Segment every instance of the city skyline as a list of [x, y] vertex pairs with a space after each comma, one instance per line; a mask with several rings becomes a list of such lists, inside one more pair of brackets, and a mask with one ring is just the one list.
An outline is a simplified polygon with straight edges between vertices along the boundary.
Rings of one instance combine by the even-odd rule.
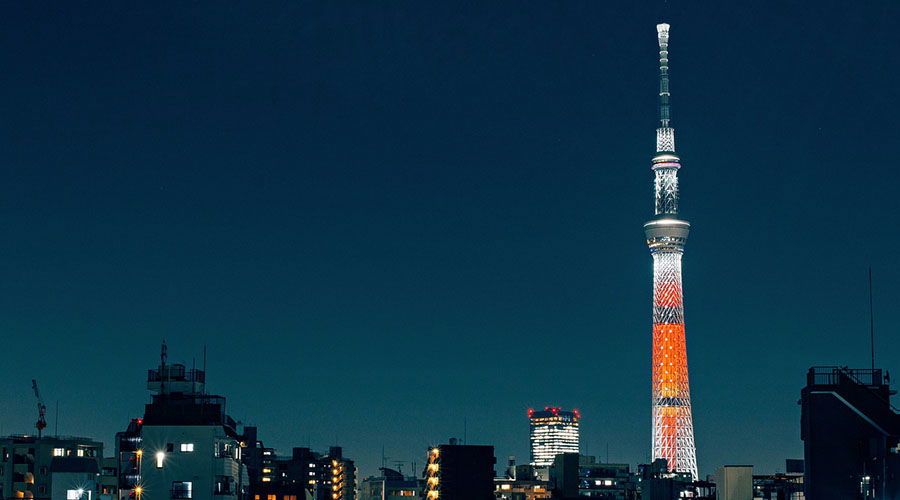
[[527, 408], [550, 405], [582, 410], [582, 453], [634, 464], [649, 461], [649, 263], [639, 227], [650, 208], [646, 158], [653, 154], [656, 24], [664, 19], [677, 29], [672, 62], [684, 172], [684, 217], [695, 225], [686, 262], [691, 382], [701, 478], [723, 463], [750, 463], [770, 472], [802, 454], [797, 399], [810, 365], [869, 365], [867, 267], [873, 268], [877, 367], [900, 368], [900, 340], [889, 320], [900, 271], [887, 250], [895, 245], [891, 162], [900, 75], [892, 65], [894, 4], [759, 7], [749, 2], [722, 6], [503, 3], [479, 6], [263, 2], [253, 7], [13, 5], [0, 22], [6, 40], [0, 134], [2, 248], [0, 328], [10, 350], [0, 368], [1, 433], [30, 432], [36, 416], [30, 379], [39, 381], [51, 433], [59, 400], [59, 431], [110, 441], [148, 402], [144, 378], [165, 339], [175, 362], [200, 365], [206, 345], [210, 391], [226, 396], [233, 418], [260, 428], [260, 439], [282, 451], [307, 443], [318, 450], [340, 443], [366, 476], [380, 467], [382, 445], [390, 458], [424, 464], [426, 446], [467, 434], [469, 444], [494, 444], [497, 457], [528, 457]]

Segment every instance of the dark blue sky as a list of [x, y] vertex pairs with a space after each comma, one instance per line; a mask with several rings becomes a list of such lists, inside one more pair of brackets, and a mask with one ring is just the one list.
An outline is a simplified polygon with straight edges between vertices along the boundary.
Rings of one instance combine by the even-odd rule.
[[682, 160], [682, 215], [694, 224], [684, 264], [689, 357], [701, 475], [724, 463], [753, 463], [765, 472], [783, 468], [784, 457], [802, 457], [797, 400], [809, 365], [868, 365], [866, 266], [874, 267], [878, 365], [900, 371], [898, 329], [889, 319], [899, 301], [896, 165], [900, 76], [896, 55], [897, 2], [669, 2], [286, 2], [131, 4], [124, 2], [20, 2], [0, 15], [0, 330], [7, 353], [0, 365], [0, 422], [3, 432], [27, 432], [35, 418], [29, 379], [38, 378], [51, 409], [61, 402], [60, 432], [107, 439], [143, 410], [145, 369], [156, 365], [160, 340], [168, 340], [172, 360], [189, 362], [208, 344], [210, 389], [227, 396], [235, 418], [258, 426], [267, 445], [325, 447], [338, 441], [369, 475], [380, 463], [382, 445], [392, 459], [422, 461], [426, 445], [468, 432], [469, 443], [493, 443], [501, 464], [510, 453], [527, 462], [527, 407], [557, 404], [583, 411], [583, 450], [633, 464], [647, 460], [650, 446], [650, 325], [651, 263], [640, 226], [652, 213], [650, 160], [656, 123], [656, 21], [670, 21], [673, 113]]

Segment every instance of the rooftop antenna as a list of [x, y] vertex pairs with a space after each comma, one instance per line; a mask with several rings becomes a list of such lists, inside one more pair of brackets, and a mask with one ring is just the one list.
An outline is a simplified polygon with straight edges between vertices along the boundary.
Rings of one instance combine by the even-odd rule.
[[206, 386], [205, 379], [206, 381], [207, 359], [207, 346], [208, 345], [204, 344], [203, 349], [203, 381], [201, 394], [206, 395]]
[[467, 444], [467, 417], [464, 417], [464, 424], [463, 443], [464, 445]]
[[160, 395], [165, 394], [164, 386], [165, 380], [167, 376], [166, 372], [167, 350], [167, 346], [165, 340], [163, 340], [161, 345], [160, 360], [161, 358], [160, 371]]
[[875, 357], [874, 334], [874, 313], [873, 302], [872, 279], [872, 271], [871, 266], [868, 269], [869, 302], [870, 308], [870, 342], [871, 364], [872, 371], [875, 369]]

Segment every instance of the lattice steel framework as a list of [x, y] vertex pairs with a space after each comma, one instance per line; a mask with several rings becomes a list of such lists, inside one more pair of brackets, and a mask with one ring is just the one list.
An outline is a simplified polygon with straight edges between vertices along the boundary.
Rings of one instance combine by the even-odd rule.
[[654, 265], [652, 384], [652, 457], [667, 459], [670, 470], [691, 473], [694, 479], [698, 478], [692, 416], [685, 337], [681, 261], [685, 242], [689, 233], [689, 223], [678, 218], [678, 173], [681, 161], [675, 153], [675, 131], [670, 125], [670, 98], [668, 72], [668, 56], [669, 24], [657, 24], [660, 70], [659, 108], [661, 126], [657, 129], [656, 154], [653, 159], [655, 202], [655, 217], [644, 226]]

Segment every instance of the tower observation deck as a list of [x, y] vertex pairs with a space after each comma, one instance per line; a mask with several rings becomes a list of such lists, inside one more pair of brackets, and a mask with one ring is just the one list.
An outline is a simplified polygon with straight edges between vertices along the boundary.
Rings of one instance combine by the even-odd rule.
[[698, 476], [693, 428], [685, 336], [681, 262], [684, 248], [691, 225], [678, 217], [678, 174], [681, 159], [675, 154], [675, 131], [671, 125], [668, 47], [670, 26], [664, 23], [657, 25], [659, 49], [659, 114], [660, 124], [656, 132], [656, 153], [652, 160], [652, 170], [654, 174], [655, 216], [643, 226], [654, 265], [653, 312], [652, 395], [652, 459], [665, 458], [671, 471], [690, 472], [695, 480]]

